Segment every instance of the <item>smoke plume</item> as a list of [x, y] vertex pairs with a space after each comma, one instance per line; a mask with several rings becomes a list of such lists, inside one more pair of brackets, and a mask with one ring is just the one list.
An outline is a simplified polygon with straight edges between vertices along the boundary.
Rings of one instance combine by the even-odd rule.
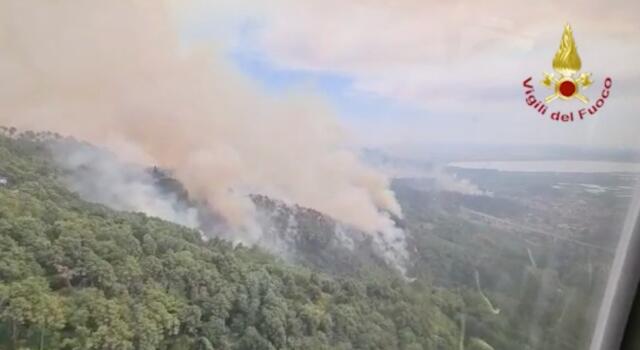
[[121, 162], [113, 155], [107, 152], [88, 145], [84, 145], [76, 142], [56, 141], [48, 144], [54, 159], [66, 173], [62, 178], [72, 190], [88, 201], [104, 204], [118, 210], [135, 211], [142, 211], [149, 215], [157, 217], [196, 229], [202, 228], [198, 216], [198, 210], [174, 193], [162, 190], [151, 172], [147, 168]]
[[493, 196], [492, 192], [485, 191], [479, 188], [476, 184], [465, 178], [460, 178], [454, 173], [446, 172], [442, 167], [438, 167], [434, 170], [433, 175], [436, 181], [436, 188], [443, 191], [447, 191], [476, 196]]
[[387, 178], [361, 164], [344, 146], [345, 137], [328, 107], [310, 92], [275, 98], [264, 93], [226, 61], [221, 53], [211, 47], [194, 49], [182, 46], [165, 5], [160, 1], [135, 0], [111, 1], [72, 1], [2, 0], [0, 6], [0, 123], [22, 129], [49, 130], [77, 137], [108, 148], [126, 161], [172, 169], [175, 175], [197, 199], [205, 201], [235, 227], [249, 226], [255, 209], [246, 194], [261, 193], [317, 209], [345, 222], [368, 231], [391, 229], [393, 225], [386, 212], [400, 215], [400, 208], [388, 186]]

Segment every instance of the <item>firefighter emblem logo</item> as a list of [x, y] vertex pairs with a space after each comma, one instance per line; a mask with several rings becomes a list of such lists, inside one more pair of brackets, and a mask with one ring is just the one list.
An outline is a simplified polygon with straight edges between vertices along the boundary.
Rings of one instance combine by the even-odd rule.
[[559, 47], [552, 61], [553, 73], [544, 73], [543, 78], [540, 82], [544, 88], [551, 90], [551, 94], [543, 98], [538, 98], [535, 93], [532, 76], [522, 81], [525, 89], [525, 102], [542, 116], [546, 115], [549, 108], [547, 105], [557, 100], [576, 100], [587, 106], [570, 112], [559, 110], [551, 113], [550, 118], [555, 121], [570, 122], [584, 119], [588, 116], [594, 116], [602, 108], [609, 97], [613, 79], [609, 77], [604, 78], [603, 87], [599, 95], [595, 97], [593, 104], [583, 92], [593, 84], [592, 73], [581, 71], [582, 63], [573, 34], [572, 27], [568, 23], [564, 28]]

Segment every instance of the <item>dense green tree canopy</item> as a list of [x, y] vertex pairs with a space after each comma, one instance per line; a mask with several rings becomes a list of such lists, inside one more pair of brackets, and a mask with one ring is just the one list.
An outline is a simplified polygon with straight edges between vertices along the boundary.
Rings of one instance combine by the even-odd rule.
[[59, 170], [48, 159], [46, 150], [32, 134], [15, 139], [0, 136], [0, 174], [7, 182], [0, 186], [0, 348], [18, 349], [257, 349], [447, 349], [454, 345], [458, 335], [456, 323], [443, 310], [452, 309], [442, 291], [430, 291], [406, 284], [398, 274], [366, 279], [337, 278], [289, 265], [254, 248], [235, 246], [220, 239], [202, 240], [199, 232], [138, 213], [119, 212], [81, 200], [58, 181]]
[[[407, 279], [372, 255], [365, 259], [349, 255], [349, 249], [337, 250], [322, 233], [330, 229], [330, 219], [309, 211], [301, 225], [300, 249], [309, 267], [303, 267], [281, 259], [255, 247], [236, 246], [221, 238], [203, 239], [198, 231], [139, 213], [117, 211], [86, 201], [66, 188], [62, 180], [66, 172], [52, 161], [47, 143], [57, 135], [28, 133], [20, 134], [8, 128], [0, 139], [0, 349], [106, 349], [236, 350], [301, 349], [503, 350], [526, 349], [563, 350], [585, 349], [589, 341], [590, 320], [609, 262], [607, 254], [557, 242], [539, 243], [535, 260], [525, 241], [503, 239], [505, 233], [463, 220], [444, 210], [433, 208], [434, 199], [401, 188], [397, 190], [406, 218], [400, 223], [406, 231], [411, 249], [410, 273], [416, 279]], [[267, 198], [260, 199], [265, 206], [273, 205]]]

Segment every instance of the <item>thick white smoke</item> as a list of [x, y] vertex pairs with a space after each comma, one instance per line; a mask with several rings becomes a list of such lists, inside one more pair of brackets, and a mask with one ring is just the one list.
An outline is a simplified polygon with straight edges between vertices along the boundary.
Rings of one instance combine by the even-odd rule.
[[130, 211], [142, 211], [149, 215], [157, 217], [199, 230], [201, 226], [199, 221], [198, 210], [194, 207], [189, 205], [175, 193], [164, 191], [157, 185], [153, 175], [149, 170], [134, 164], [121, 163], [114, 155], [91, 146], [87, 146], [74, 142], [67, 142], [61, 141], [51, 143], [50, 148], [57, 163], [64, 169], [66, 174], [63, 178], [70, 188], [82, 196], [86, 200], [107, 205], [115, 209]]
[[454, 174], [447, 172], [442, 168], [438, 166], [433, 173], [433, 175], [436, 180], [436, 187], [440, 190], [460, 193], [468, 195], [479, 196], [493, 196], [492, 193], [483, 190], [469, 180], [464, 178], [459, 178], [454, 172]]
[[0, 8], [0, 123], [24, 129], [49, 130], [77, 137], [109, 148], [125, 160], [172, 169], [196, 199], [205, 200], [234, 227], [251, 226], [254, 208], [246, 193], [262, 193], [317, 209], [343, 221], [368, 231], [393, 229], [393, 225], [385, 211], [400, 215], [400, 209], [385, 177], [362, 165], [355, 156], [344, 148], [344, 135], [328, 107], [310, 92], [276, 99], [264, 93], [226, 62], [223, 55], [210, 48], [193, 51], [182, 47], [163, 2], [143, 0], [101, 1], [75, 1], [1, 0]]

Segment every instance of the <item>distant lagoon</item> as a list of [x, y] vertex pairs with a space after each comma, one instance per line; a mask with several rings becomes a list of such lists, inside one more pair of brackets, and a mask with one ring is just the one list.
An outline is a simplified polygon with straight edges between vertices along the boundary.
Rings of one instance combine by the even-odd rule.
[[479, 161], [457, 162], [450, 163], [446, 166], [468, 169], [486, 169], [513, 172], [546, 172], [569, 173], [640, 173], [640, 163], [599, 161], [555, 161]]

